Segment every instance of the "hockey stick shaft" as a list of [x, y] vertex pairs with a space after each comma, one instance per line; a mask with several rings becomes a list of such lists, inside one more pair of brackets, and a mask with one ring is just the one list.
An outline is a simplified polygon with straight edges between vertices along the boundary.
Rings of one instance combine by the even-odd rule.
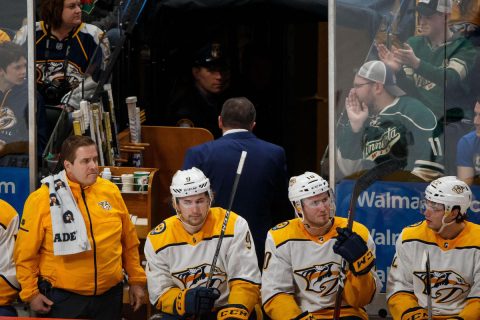
[[218, 258], [221, 246], [224, 236], [225, 232], [228, 222], [231, 210], [235, 196], [238, 184], [243, 168], [244, 163], [247, 155], [247, 151], [242, 151], [239, 162], [234, 182], [230, 196], [228, 207], [225, 216], [222, 226], [217, 245], [211, 266], [209, 274], [207, 280], [206, 287], [210, 287]]
[[427, 251], [426, 264], [425, 263], [426, 271], [426, 283], [427, 303], [427, 308], [428, 320], [432, 320], [432, 305], [431, 286], [431, 274], [430, 263], [429, 254]]
[[[377, 180], [394, 172], [402, 167], [402, 162], [398, 160], [390, 159], [379, 164], [367, 171], [356, 180], [351, 196], [349, 206], [347, 228], [352, 231], [352, 229], [355, 216], [356, 204], [360, 193], [364, 191]], [[336, 320], [340, 320], [340, 314], [343, 290], [344, 288], [344, 279], [346, 278], [347, 266], [347, 262], [342, 258], [340, 274], [339, 275], [339, 281], [336, 295], [333, 319]]]

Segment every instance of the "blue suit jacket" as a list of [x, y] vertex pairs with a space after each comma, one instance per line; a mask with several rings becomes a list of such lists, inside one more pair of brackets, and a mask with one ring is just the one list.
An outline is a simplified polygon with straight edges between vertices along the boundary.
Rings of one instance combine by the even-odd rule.
[[265, 240], [268, 230], [278, 223], [294, 217], [293, 210], [288, 200], [288, 178], [287, 174], [285, 152], [283, 148], [274, 144], [258, 139], [252, 132], [238, 132], [228, 134], [218, 139], [190, 148], [187, 152], [184, 160], [183, 169], [194, 167], [200, 168], [210, 180], [214, 195], [213, 205], [228, 209], [228, 204], [240, 157], [242, 151], [247, 151], [247, 155], [236, 193], [232, 208], [233, 212], [237, 213], [246, 219], [248, 223], [253, 236], [259, 261], [263, 260]]

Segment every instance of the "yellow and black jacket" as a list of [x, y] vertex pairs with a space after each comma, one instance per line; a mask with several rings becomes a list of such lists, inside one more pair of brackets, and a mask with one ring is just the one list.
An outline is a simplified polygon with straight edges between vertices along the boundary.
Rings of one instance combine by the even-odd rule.
[[16, 298], [20, 289], [20, 287], [16, 279], [15, 264], [13, 260], [13, 254], [15, 239], [15, 235], [17, 234], [18, 226], [18, 215], [14, 208], [4, 201], [0, 199], [0, 280], [0, 306], [6, 306], [11, 304]]
[[15, 259], [17, 266], [17, 276], [22, 288], [20, 295], [22, 300], [29, 301], [38, 293], [37, 282], [40, 277], [50, 282], [54, 288], [58, 288], [79, 294], [90, 296], [102, 294], [123, 280], [123, 268], [127, 272], [129, 284], [145, 285], [146, 279], [145, 273], [140, 265], [138, 248], [139, 242], [135, 229], [130, 220], [128, 211], [117, 187], [109, 181], [99, 178], [94, 184], [82, 189], [80, 185], [69, 180], [68, 183], [85, 222], [89, 240], [92, 250], [76, 254], [61, 256], [54, 256], [53, 251], [53, 240], [48, 187], [45, 185], [30, 195], [26, 201], [15, 248]]

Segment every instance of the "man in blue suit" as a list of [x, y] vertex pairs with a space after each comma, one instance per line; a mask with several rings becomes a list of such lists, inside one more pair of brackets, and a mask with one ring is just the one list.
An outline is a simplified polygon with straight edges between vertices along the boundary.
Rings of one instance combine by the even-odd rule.
[[260, 266], [263, 266], [263, 258], [266, 235], [270, 228], [283, 221], [293, 218], [288, 200], [288, 176], [286, 166], [285, 152], [284, 148], [257, 138], [252, 132], [255, 125], [256, 111], [254, 105], [245, 97], [230, 98], [224, 103], [218, 121], [219, 126], [223, 134], [221, 138], [190, 148], [187, 152], [184, 160], [183, 169], [196, 167], [203, 171], [210, 179], [214, 195], [213, 205], [227, 208], [240, 156], [242, 151], [247, 151], [247, 156], [238, 185], [232, 211], [244, 217], [250, 226]]

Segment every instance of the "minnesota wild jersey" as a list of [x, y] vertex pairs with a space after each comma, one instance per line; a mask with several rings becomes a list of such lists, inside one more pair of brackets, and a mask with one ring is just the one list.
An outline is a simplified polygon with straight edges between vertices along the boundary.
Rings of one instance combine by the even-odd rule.
[[471, 84], [468, 83], [470, 73], [472, 73], [476, 58], [476, 52], [475, 48], [469, 40], [460, 36], [454, 36], [442, 45], [434, 47], [430, 43], [427, 37], [421, 36], [416, 36], [408, 39], [408, 43], [411, 47], [416, 55], [420, 60], [420, 66], [416, 69], [404, 66], [403, 72], [397, 73], [398, 85], [410, 95], [419, 99], [434, 112], [438, 119], [442, 118], [445, 114], [445, 110], [455, 109], [461, 113], [457, 117], [462, 117], [462, 110], [464, 115], [470, 114], [475, 102], [475, 96], [471, 91]]
[[396, 97], [393, 102], [376, 115], [371, 117], [365, 121], [363, 129], [358, 133], [353, 132], [349, 123], [340, 128], [338, 146], [344, 158], [356, 160], [361, 159], [378, 162], [383, 158], [397, 158], [406, 160], [406, 169], [422, 177], [427, 177], [440, 175], [444, 172], [443, 159], [443, 149], [440, 140], [434, 137], [434, 131], [437, 125], [437, 119], [431, 110], [418, 100], [407, 96]]

